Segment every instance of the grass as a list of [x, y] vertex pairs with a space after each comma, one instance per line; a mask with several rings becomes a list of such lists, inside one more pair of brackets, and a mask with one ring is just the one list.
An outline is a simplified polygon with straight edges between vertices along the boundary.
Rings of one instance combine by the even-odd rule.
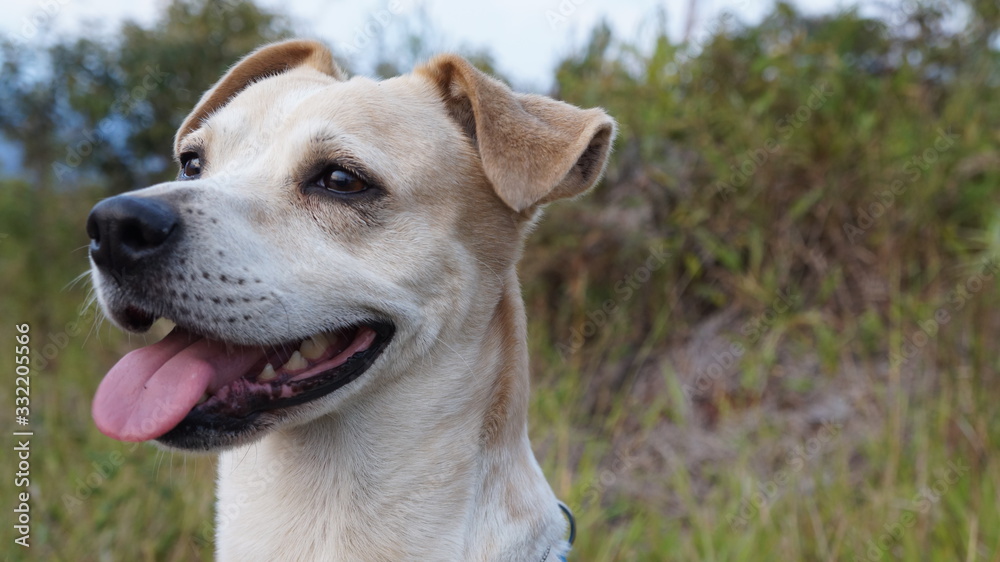
[[[559, 96], [582, 106], [602, 105], [620, 121], [621, 138], [604, 184], [584, 199], [553, 205], [530, 241], [520, 269], [528, 312], [533, 386], [529, 431], [538, 457], [557, 494], [575, 510], [580, 529], [571, 559], [588, 561], [945, 560], [1000, 562], [1000, 422], [994, 399], [1000, 376], [994, 342], [1000, 339], [997, 278], [988, 267], [1000, 253], [997, 76], [1000, 60], [988, 41], [991, 3], [968, 3], [981, 14], [960, 31], [946, 31], [947, 4], [931, 2], [907, 13], [895, 31], [852, 12], [807, 19], [782, 4], [757, 27], [726, 24], [693, 51], [660, 35], [649, 44], [625, 43], [603, 28], [557, 71]], [[36, 350], [53, 352], [37, 363], [32, 385], [32, 549], [5, 549], [12, 560], [210, 560], [214, 460], [114, 442], [100, 435], [89, 419], [90, 401], [102, 373], [134, 343], [88, 314], [75, 326], [87, 289], [71, 281], [86, 268], [83, 216], [103, 192], [86, 186], [31, 186], [11, 179], [0, 186], [1, 341], [11, 342], [15, 323], [30, 322]], [[818, 86], [829, 94], [793, 120]], [[0, 486], [0, 505], [13, 505], [12, 487]], [[732, 173], [750, 161], [754, 170], [738, 182]], [[0, 365], [13, 365], [10, 345], [2, 345]], [[4, 453], [0, 470], [12, 475], [14, 457]], [[0, 537], [9, 546], [13, 528], [3, 525]], [[942, 145], [941, 130], [955, 137]], [[0, 394], [9, 404], [10, 384]]]
[[[760, 370], [771, 386], [790, 384], [786, 389], [765, 391], [754, 408], [721, 394], [713, 420], [707, 422], [703, 404], [689, 402], [682, 387], [690, 381], [683, 362], [661, 344], [673, 330], [669, 315], [638, 331], [629, 310], [613, 315], [579, 351], [564, 358], [558, 347], [571, 323], [551, 324], [530, 311], [546, 296], [528, 286], [534, 378], [530, 429], [542, 464], [558, 495], [575, 508], [581, 530], [573, 555], [579, 560], [865, 560], [868, 541], [883, 541], [882, 560], [997, 560], [1000, 550], [1000, 462], [991, 452], [1000, 438], [993, 396], [998, 380], [991, 344], [997, 333], [995, 314], [979, 314], [996, 295], [994, 286], [983, 290], [914, 359], [893, 368], [882, 354], [865, 357], [867, 347], [899, 346], [934, 309], [927, 304], [911, 317], [902, 309], [884, 327], [858, 329], [850, 342], [818, 329], [795, 335], [798, 326], [818, 326], [800, 311], [783, 317], [741, 358], [744, 371]], [[100, 435], [89, 420], [89, 403], [102, 372], [131, 345], [120, 334], [85, 317], [81, 333], [66, 336], [65, 345], [33, 379], [33, 548], [9, 550], [14, 560], [192, 560], [212, 557], [207, 525], [212, 516], [213, 462], [210, 458], [167, 454], [148, 446], [117, 443]], [[74, 249], [82, 235], [71, 235], [91, 195], [76, 192], [48, 209], [47, 222], [67, 221], [65, 237], [52, 230], [51, 249], [65, 278], [35, 278], [35, 284], [4, 278], [3, 339], [12, 339], [12, 322], [31, 321], [36, 344], [61, 341], [86, 295], [82, 288], [61, 289], [85, 264], [84, 254]], [[818, 439], [820, 425], [798, 421], [796, 406], [769, 404], [773, 392], [790, 397], [845, 396], [850, 411], [837, 435], [810, 450], [810, 439]], [[23, 274], [29, 256], [21, 250], [34, 221], [27, 221], [0, 245], [6, 269]], [[797, 359], [814, 356], [815, 377], [803, 388], [788, 374]], [[596, 299], [583, 296], [580, 304], [563, 303], [567, 317], [584, 317]], [[969, 469], [953, 482], [939, 483], [950, 462]], [[884, 540], [883, 533], [912, 512], [912, 524]], [[6, 199], [29, 197], [24, 187], [7, 186]], [[937, 484], [940, 499], [918, 500]], [[726, 333], [737, 333], [743, 321], [724, 323]], [[12, 457], [4, 454], [2, 470], [12, 473]], [[10, 486], [4, 486], [2, 503], [11, 505]], [[766, 504], [753, 494], [767, 491]], [[807, 452], [789, 455], [797, 444]]]
[[[703, 433], [676, 415], [686, 409], [683, 399], [621, 395], [607, 414], [595, 418], [580, 411], [587, 374], [571, 367], [551, 375], [536, 393], [531, 417], [535, 436], [549, 436], [542, 453], [543, 467], [561, 496], [577, 509], [582, 529], [575, 551], [581, 560], [996, 560], [1000, 553], [1000, 464], [990, 450], [1000, 434], [992, 393], [997, 376], [985, 376], [968, 363], [957, 363], [943, 372], [921, 373], [909, 391], [901, 388], [900, 380], [920, 372], [886, 372], [883, 365], [860, 364], [855, 375], [865, 379], [864, 391], [850, 417], [834, 423], [834, 429], [799, 432], [782, 422], [786, 416], [779, 412], [770, 420], [732, 413], [710, 433]], [[643, 451], [651, 442], [662, 441], [665, 424], [696, 435], [688, 445], [716, 449], [718, 458], [693, 465], [683, 449], [666, 449], [660, 458]], [[662, 372], [665, 386], [675, 374]], [[595, 490], [602, 500], [594, 503]]]

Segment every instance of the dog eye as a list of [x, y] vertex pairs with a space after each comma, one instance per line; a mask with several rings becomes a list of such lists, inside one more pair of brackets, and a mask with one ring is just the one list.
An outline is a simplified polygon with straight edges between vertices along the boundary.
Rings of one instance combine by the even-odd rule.
[[320, 186], [328, 190], [339, 193], [357, 193], [365, 190], [369, 187], [365, 182], [354, 175], [340, 168], [331, 168], [324, 172], [317, 182]]
[[200, 175], [202, 170], [201, 165], [200, 158], [197, 153], [189, 152], [181, 155], [181, 175], [185, 178], [196, 178]]

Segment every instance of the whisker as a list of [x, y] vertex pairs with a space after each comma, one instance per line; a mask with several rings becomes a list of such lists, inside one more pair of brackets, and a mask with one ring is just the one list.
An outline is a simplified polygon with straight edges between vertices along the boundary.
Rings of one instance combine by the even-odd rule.
[[82, 280], [86, 278], [90, 273], [89, 269], [82, 272], [82, 273], [75, 277], [64, 286], [62, 290], [65, 291], [72, 288]]

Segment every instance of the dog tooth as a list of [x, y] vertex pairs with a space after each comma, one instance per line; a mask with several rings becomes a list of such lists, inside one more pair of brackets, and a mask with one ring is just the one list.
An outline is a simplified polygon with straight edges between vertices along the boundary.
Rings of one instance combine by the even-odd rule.
[[329, 341], [325, 334], [317, 334], [304, 341], [299, 350], [306, 359], [313, 360], [317, 359], [322, 356], [326, 349], [329, 345]]
[[303, 369], [309, 365], [300, 352], [296, 350], [289, 359], [282, 367], [283, 370], [293, 371]]
[[263, 381], [267, 381], [275, 379], [277, 375], [272, 365], [269, 362], [262, 370], [256, 379]]
[[198, 405], [202, 404], [208, 400], [209, 396], [209, 395], [206, 391], [201, 397], [197, 403]]

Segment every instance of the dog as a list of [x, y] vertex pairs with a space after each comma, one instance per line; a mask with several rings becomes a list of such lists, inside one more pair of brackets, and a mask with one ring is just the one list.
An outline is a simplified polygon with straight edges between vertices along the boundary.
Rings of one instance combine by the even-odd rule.
[[178, 179], [102, 200], [87, 219], [92, 279], [98, 301], [108, 319], [127, 332], [146, 332], [161, 317], [176, 325], [162, 341], [127, 353], [101, 380], [91, 408], [96, 425], [106, 436], [125, 441], [152, 441], [177, 450], [219, 452], [215, 547], [220, 560], [410, 560], [555, 561], [568, 553], [567, 518], [531, 451], [527, 429], [529, 382], [525, 313], [515, 268], [525, 239], [546, 203], [586, 192], [602, 176], [617, 126], [602, 109], [583, 109], [539, 95], [519, 94], [454, 55], [440, 55], [406, 75], [380, 81], [345, 75], [324, 45], [306, 39], [265, 45], [239, 61], [200, 100], [175, 135]]

